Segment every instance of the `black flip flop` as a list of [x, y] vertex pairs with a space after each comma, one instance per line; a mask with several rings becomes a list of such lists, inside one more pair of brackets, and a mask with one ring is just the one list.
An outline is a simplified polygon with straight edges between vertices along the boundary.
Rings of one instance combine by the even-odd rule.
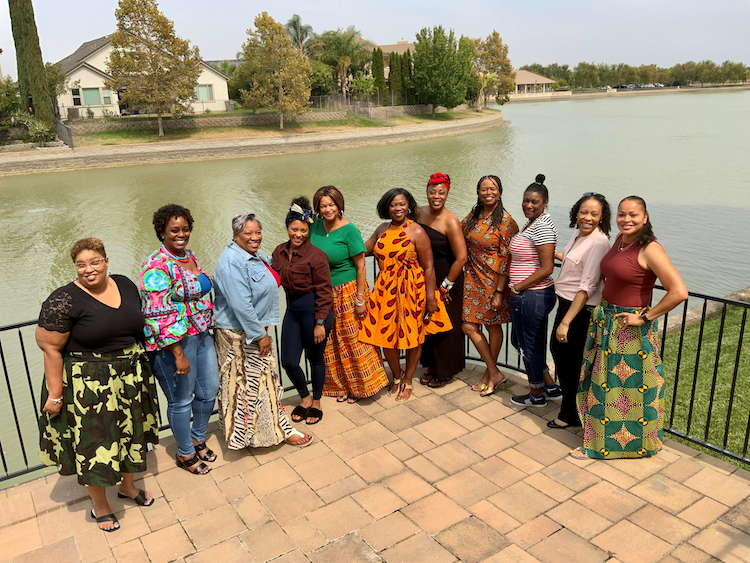
[[580, 424], [575, 425], [573, 424], [568, 424], [562, 425], [558, 424], [554, 419], [549, 421], [548, 420], [547, 426], [552, 429], [562, 429], [571, 428], [569, 427], [577, 428], [581, 426]]
[[321, 421], [323, 417], [323, 413], [321, 410], [311, 407], [307, 411], [307, 418], [317, 418], [316, 422], [309, 423], [311, 422], [306, 422], [306, 424], [311, 425], [316, 424]]
[[436, 375], [431, 373], [429, 374], [425, 373], [419, 380], [420, 384], [424, 386], [429, 386], [430, 383], [434, 380], [435, 376]]
[[155, 500], [153, 497], [149, 500], [147, 500], [146, 493], [144, 490], [139, 489], [139, 493], [135, 497], [131, 497], [124, 495], [118, 491], [117, 496], [122, 499], [128, 499], [132, 500], [137, 504], [144, 507], [149, 506], [153, 504]]
[[297, 405], [293, 410], [291, 414], [292, 421], [296, 423], [302, 422], [308, 415], [308, 410], [310, 409]]
[[98, 517], [96, 516], [93, 507], [91, 510], [91, 516], [97, 523], [112, 522], [116, 524], [116, 526], [109, 528], [98, 528], [105, 532], [114, 532], [120, 529], [119, 522], [117, 518], [114, 514], [109, 514]]
[[444, 380], [438, 379], [436, 377], [432, 377], [430, 381], [426, 385], [428, 388], [435, 389], [441, 388], [448, 384], [452, 379], [452, 377]]

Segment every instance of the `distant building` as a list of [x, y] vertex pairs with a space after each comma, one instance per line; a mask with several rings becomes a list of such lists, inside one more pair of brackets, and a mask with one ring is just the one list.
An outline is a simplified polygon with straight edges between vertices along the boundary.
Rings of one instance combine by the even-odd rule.
[[[65, 118], [72, 118], [77, 112], [80, 117], [87, 117], [88, 109], [97, 117], [108, 115], [120, 115], [121, 109], [117, 93], [109, 91], [104, 85], [105, 80], [111, 78], [107, 71], [106, 63], [111, 51], [111, 34], [85, 43], [73, 53], [59, 62], [66, 75], [66, 79], [72, 86], [68, 92], [58, 97], [57, 104], [59, 113]], [[202, 60], [201, 63], [202, 71], [195, 90], [195, 97], [192, 106], [195, 112], [202, 112], [208, 109], [212, 111], [223, 111], [227, 109], [228, 95], [227, 83], [228, 77]]]
[[548, 85], [555, 83], [555, 81], [540, 75], [524, 70], [516, 70], [515, 89], [515, 93], [517, 94], [521, 93], [546, 92]]
[[384, 57], [384, 72], [386, 80], [389, 76], [390, 64], [389, 57], [390, 59], [390, 53], [396, 53], [402, 56], [409, 49], [413, 56], [414, 50], [414, 44], [407, 41], [402, 38], [402, 39], [395, 44], [385, 45], [378, 46], [383, 51]]

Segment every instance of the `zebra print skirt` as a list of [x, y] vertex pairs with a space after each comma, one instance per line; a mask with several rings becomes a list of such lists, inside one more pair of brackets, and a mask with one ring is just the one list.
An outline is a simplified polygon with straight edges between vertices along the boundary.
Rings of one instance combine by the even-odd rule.
[[281, 403], [283, 392], [272, 354], [261, 358], [259, 345], [255, 342], [246, 345], [244, 332], [225, 329], [214, 329], [214, 338], [219, 365], [220, 387], [218, 399], [225, 440], [229, 449], [238, 450], [248, 447], [267, 447], [274, 446], [284, 441], [292, 434], [293, 428]]

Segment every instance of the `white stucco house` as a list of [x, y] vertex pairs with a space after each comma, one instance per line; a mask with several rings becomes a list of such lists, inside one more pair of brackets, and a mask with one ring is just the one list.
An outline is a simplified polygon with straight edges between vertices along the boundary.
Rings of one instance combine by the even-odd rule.
[[[87, 117], [89, 109], [97, 117], [109, 115], [120, 115], [121, 110], [116, 92], [110, 92], [104, 85], [104, 81], [109, 78], [106, 65], [111, 49], [111, 36], [108, 35], [82, 44], [74, 53], [59, 62], [71, 87], [69, 91], [57, 99], [58, 110], [63, 119], [70, 118], [77, 112], [81, 118]], [[228, 77], [213, 67], [201, 61], [202, 72], [198, 80], [193, 108], [196, 113], [201, 113], [208, 109], [212, 111], [225, 111], [229, 100], [227, 83]]]

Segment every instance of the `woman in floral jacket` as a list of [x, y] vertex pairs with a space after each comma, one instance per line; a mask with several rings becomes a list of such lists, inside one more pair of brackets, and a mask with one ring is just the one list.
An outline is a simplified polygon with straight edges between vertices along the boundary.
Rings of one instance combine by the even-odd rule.
[[207, 474], [211, 469], [205, 462], [216, 461], [216, 456], [205, 444], [206, 429], [218, 394], [219, 382], [217, 358], [212, 338], [208, 329], [213, 326], [213, 304], [204, 297], [212, 290], [212, 281], [202, 269], [194, 255], [187, 247], [193, 224], [193, 218], [189, 210], [179, 205], [169, 204], [154, 212], [153, 222], [157, 237], [164, 244], [142, 264], [139, 277], [142, 306], [146, 320], [145, 337], [153, 371], [168, 401], [167, 416], [178, 445], [177, 465], [195, 474]]

